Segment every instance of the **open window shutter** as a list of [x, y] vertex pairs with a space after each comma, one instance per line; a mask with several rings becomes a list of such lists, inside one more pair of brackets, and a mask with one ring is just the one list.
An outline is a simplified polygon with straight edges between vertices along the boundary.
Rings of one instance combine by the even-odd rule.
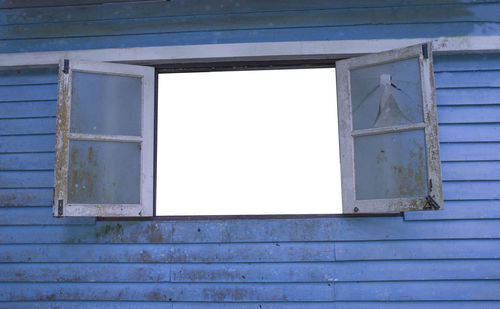
[[387, 213], [434, 208], [443, 204], [436, 106], [434, 92], [432, 60], [430, 43], [340, 61], [336, 63], [341, 162], [343, 213]]
[[148, 67], [108, 63], [96, 63], [62, 59], [59, 70], [59, 88], [57, 110], [55, 178], [54, 204], [53, 211], [54, 216], [153, 216], [153, 177], [154, 155], [153, 151], [154, 121], [154, 68]]

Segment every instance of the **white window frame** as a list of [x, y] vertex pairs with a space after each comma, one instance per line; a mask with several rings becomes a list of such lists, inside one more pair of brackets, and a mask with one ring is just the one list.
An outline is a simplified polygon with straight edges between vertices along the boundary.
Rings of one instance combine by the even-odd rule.
[[[338, 109], [341, 164], [342, 201], [344, 214], [365, 213], [395, 213], [404, 211], [423, 210], [428, 205], [427, 197], [356, 200], [355, 171], [356, 167], [354, 155], [354, 137], [367, 136], [378, 134], [402, 132], [419, 129], [425, 129], [425, 147], [427, 163], [427, 187], [429, 196], [442, 208], [443, 202], [437, 116], [437, 106], [435, 100], [435, 89], [433, 81], [433, 71], [431, 49], [431, 43], [420, 45], [352, 58], [336, 62]], [[353, 129], [351, 89], [351, 83], [350, 74], [351, 70], [408, 59], [417, 58], [419, 63], [423, 109], [423, 122], [404, 125], [356, 130]]]
[[[61, 59], [59, 67], [58, 95], [56, 133], [56, 150], [54, 180], [55, 180], [53, 215], [58, 217], [65, 216], [97, 216], [101, 217], [110, 216], [122, 217], [153, 216], [154, 136], [154, 115], [155, 69], [151, 67], [122, 64], [84, 61], [69, 59]], [[73, 204], [67, 203], [69, 160], [69, 140], [99, 141], [110, 142], [130, 142], [141, 143], [140, 176], [140, 204]], [[70, 133], [72, 81], [72, 72], [81, 72], [105, 74], [116, 76], [127, 76], [141, 78], [142, 83], [141, 120], [141, 136], [130, 136]]]

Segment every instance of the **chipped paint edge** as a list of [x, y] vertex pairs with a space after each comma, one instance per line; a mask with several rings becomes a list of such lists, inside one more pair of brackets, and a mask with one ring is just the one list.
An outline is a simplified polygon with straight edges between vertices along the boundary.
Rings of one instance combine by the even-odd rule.
[[[69, 147], [68, 135], [70, 123], [71, 80], [71, 67], [69, 67], [69, 72], [63, 73], [64, 61], [62, 58], [59, 65], [58, 82], [58, 92], [57, 105], [55, 154], [54, 171], [54, 185], [53, 208], [53, 217], [59, 217], [64, 216], [65, 204], [67, 200], [68, 177]], [[59, 213], [59, 200], [63, 200], [62, 213]]]

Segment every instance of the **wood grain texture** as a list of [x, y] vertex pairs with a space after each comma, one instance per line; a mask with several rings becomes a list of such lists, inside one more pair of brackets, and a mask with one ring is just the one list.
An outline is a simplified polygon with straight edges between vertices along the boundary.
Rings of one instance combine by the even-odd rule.
[[0, 258], [0, 262], [17, 263], [36, 263], [40, 262], [63, 263], [94, 263], [98, 262], [113, 263], [211, 263], [286, 262], [323, 262], [334, 261], [334, 243], [312, 243], [277, 243], [237, 244], [181, 244], [159, 245], [150, 243], [136, 244], [111, 244], [107, 243], [97, 244], [44, 244], [2, 245], [2, 254]]

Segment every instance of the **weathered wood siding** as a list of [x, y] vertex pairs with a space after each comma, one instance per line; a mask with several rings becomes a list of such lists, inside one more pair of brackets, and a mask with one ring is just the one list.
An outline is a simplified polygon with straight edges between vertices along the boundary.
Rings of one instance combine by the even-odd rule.
[[[209, 0], [201, 2], [193, 0], [151, 1], [131, 1], [127, 4], [120, 1], [52, 1], [1, 0], [0, 5], [0, 52], [6, 52], [148, 46], [248, 42], [290, 41], [303, 40], [334, 40], [427, 37], [498, 34], [500, 30], [500, 2], [489, 0], [384, 0], [376, 1], [362, 0], [340, 1], [318, 0]], [[95, 4], [83, 5], [74, 5], [75, 2]], [[66, 2], [67, 6], [59, 5]]]
[[[434, 57], [446, 210], [441, 212], [406, 213], [404, 217], [264, 220], [239, 220], [147, 222], [96, 222], [90, 218], [51, 218], [57, 75], [55, 69], [0, 71], [0, 308], [393, 308], [499, 308], [500, 301], [500, 54], [442, 56]], [[232, 42], [415, 37], [448, 35], [499, 34], [500, 4], [493, 1], [381, 1], [349, 1], [347, 5], [332, 1], [173, 1], [159, 1], [52, 7], [57, 1], [40, 1], [39, 8], [27, 8], [29, 1], [17, 1], [19, 8], [0, 10], [0, 52]], [[16, 1], [0, 1], [0, 8], [15, 5]]]

